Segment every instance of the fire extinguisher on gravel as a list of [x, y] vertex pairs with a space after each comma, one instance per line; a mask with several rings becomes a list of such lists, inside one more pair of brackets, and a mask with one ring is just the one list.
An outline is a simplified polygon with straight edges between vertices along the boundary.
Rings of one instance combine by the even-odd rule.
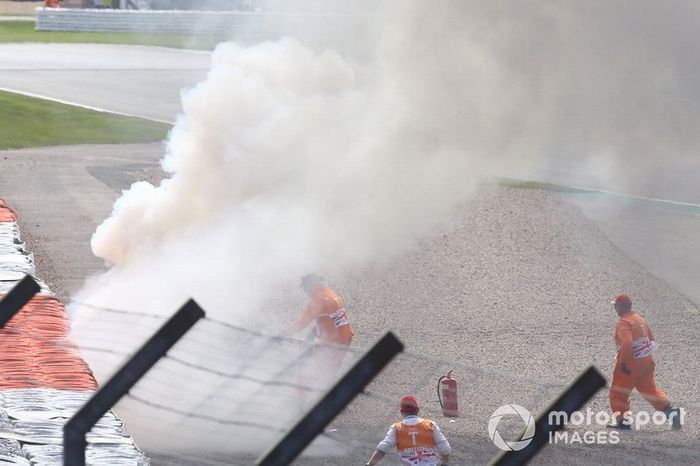
[[451, 369], [446, 375], [439, 378], [437, 388], [439, 401], [442, 409], [443, 415], [446, 417], [459, 417], [458, 407], [457, 382], [451, 375], [453, 371]]

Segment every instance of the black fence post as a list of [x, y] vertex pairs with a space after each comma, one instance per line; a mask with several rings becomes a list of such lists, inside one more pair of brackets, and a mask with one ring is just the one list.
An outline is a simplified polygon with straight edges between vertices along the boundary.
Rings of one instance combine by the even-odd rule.
[[196, 322], [205, 316], [204, 312], [194, 300], [190, 300], [154, 334], [118, 372], [98, 391], [91, 398], [64, 426], [64, 443], [63, 462], [64, 466], [84, 466], [86, 461], [85, 456], [87, 446], [86, 435], [106, 412], [139, 381]]
[[399, 352], [403, 351], [404, 345], [393, 333], [388, 332], [339, 380], [336, 384], [278, 443], [256, 462], [256, 466], [285, 466], [291, 463], [359, 393], [363, 391], [366, 386]]
[[542, 448], [548, 444], [551, 433], [561, 430], [565, 427], [563, 416], [549, 416], [553, 412], [565, 412], [567, 420], [572, 413], [580, 409], [598, 390], [606, 385], [606, 378], [592, 365], [576, 379], [540, 416], [535, 423], [535, 433], [530, 443], [523, 450], [503, 452], [494, 458], [490, 465], [495, 466], [516, 466], [523, 465], [530, 461]]
[[32, 297], [40, 291], [40, 287], [31, 275], [26, 275], [0, 302], [0, 328], [3, 328], [20, 309], [30, 301]]

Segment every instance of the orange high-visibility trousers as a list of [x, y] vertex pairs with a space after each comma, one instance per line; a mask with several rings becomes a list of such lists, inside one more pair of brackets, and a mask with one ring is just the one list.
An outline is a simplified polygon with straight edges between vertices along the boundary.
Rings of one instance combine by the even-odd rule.
[[671, 405], [668, 396], [656, 386], [655, 377], [655, 363], [653, 357], [649, 356], [644, 358], [634, 360], [628, 367], [631, 372], [630, 374], [624, 374], [621, 367], [622, 362], [620, 358], [617, 360], [613, 375], [609, 397], [613, 414], [617, 415], [617, 419], [621, 420], [624, 413], [630, 410], [630, 396], [633, 389], [635, 389], [657, 410], [662, 411]]

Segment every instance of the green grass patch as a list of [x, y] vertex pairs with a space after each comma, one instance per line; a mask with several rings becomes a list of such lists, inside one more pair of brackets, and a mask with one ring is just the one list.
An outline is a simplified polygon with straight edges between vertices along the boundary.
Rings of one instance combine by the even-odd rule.
[[199, 36], [195, 37], [183, 35], [163, 34], [120, 33], [35, 31], [35, 22], [23, 21], [1, 21], [0, 26], [0, 43], [17, 42], [50, 43], [94, 43], [140, 45], [145, 45], [206, 50], [212, 50], [217, 44], [226, 39], [216, 36]]
[[127, 117], [87, 109], [40, 99], [0, 91], [0, 149], [35, 147], [43, 146], [98, 143], [116, 144], [121, 143], [153, 142], [163, 140], [170, 129], [170, 125], [137, 118]]
[[526, 181], [508, 178], [498, 178], [497, 183], [498, 185], [522, 189], [537, 189], [556, 192], [571, 193], [589, 193], [593, 191], [589, 190], [576, 188], [550, 183], [531, 181]]

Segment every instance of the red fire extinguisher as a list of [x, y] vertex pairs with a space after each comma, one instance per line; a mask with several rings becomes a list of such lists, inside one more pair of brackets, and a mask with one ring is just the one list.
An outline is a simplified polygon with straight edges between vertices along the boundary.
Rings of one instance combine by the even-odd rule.
[[457, 386], [457, 381], [451, 377], [452, 371], [451, 369], [446, 376], [439, 377], [437, 390], [438, 392], [438, 396], [444, 417], [459, 417], [458, 407]]

